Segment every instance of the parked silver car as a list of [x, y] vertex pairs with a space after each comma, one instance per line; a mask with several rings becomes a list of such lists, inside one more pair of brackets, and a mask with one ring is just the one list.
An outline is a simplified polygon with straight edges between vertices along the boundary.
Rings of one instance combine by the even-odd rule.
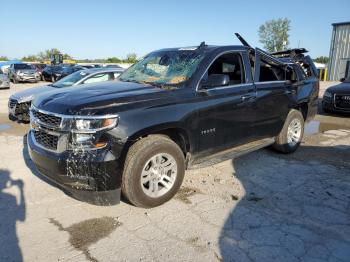
[[0, 70], [0, 89], [6, 89], [10, 88], [10, 82], [8, 76], [5, 74]]
[[71, 74], [51, 84], [44, 86], [30, 88], [16, 93], [11, 96], [8, 103], [9, 118], [14, 121], [19, 120], [17, 121], [29, 122], [29, 110], [32, 101], [37, 95], [52, 91], [58, 88], [62, 88], [84, 84], [115, 80], [125, 69], [119, 68], [93, 68], [79, 71]]
[[29, 64], [21, 63], [14, 63], [16, 64], [11, 64], [8, 71], [8, 76], [10, 80], [14, 83], [21, 82], [38, 82], [40, 79], [40, 74], [39, 74], [34, 66]]

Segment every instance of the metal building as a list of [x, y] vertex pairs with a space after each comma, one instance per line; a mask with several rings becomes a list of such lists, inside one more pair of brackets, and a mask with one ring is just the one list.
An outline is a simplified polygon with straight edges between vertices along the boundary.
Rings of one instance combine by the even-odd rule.
[[333, 28], [332, 36], [331, 40], [330, 53], [329, 57], [330, 59], [328, 65], [328, 73], [327, 80], [333, 81], [337, 81], [342, 78], [350, 77], [350, 22], [342, 22], [340, 23], [336, 23], [332, 24]]

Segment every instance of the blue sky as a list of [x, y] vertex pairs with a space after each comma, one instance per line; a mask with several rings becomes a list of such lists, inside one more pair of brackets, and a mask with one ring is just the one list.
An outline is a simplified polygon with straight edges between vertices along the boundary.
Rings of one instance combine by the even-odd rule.
[[297, 47], [300, 40], [300, 46], [309, 49], [311, 56], [316, 57], [322, 55], [328, 56], [332, 28], [331, 23], [337, 22], [350, 21], [350, 0], [318, 1], [314, 0], [304, 1], [299, 0], [287, 1], [280, 0], [250, 1], [228, 1], [220, 0], [182, 1], [150, 1], [133, 0], [121, 1], [81, 1], [66, 0], [50, 1], [17, 1], [2, 1], [1, 6], [0, 56], [4, 55], [13, 58], [20, 58], [25, 55], [34, 54], [46, 49], [54, 47], [78, 59], [87, 58], [125, 57], [127, 53], [135, 52], [139, 57], [153, 50], [168, 47], [196, 45], [204, 40], [209, 44], [225, 45], [239, 43], [234, 36], [234, 32], [240, 32], [252, 46], [262, 46], [258, 40], [258, 27], [267, 20], [286, 17], [291, 20], [290, 41], [290, 47]]

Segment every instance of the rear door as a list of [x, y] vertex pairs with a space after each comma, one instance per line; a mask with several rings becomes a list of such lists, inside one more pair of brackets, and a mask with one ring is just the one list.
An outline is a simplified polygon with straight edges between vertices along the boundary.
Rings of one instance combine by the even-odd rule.
[[290, 82], [285, 81], [285, 67], [288, 66], [259, 49], [256, 49], [255, 65], [254, 70], [254, 81], [256, 88], [256, 116], [254, 124], [254, 128], [255, 138], [258, 139], [273, 137], [277, 135], [280, 131], [288, 114], [291, 103], [291, 98], [293, 95], [293, 91]]

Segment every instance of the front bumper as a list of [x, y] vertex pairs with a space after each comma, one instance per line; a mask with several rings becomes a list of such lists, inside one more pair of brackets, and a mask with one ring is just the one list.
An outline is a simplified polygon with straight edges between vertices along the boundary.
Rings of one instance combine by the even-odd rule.
[[31, 159], [34, 163], [41, 174], [53, 182], [67, 194], [79, 200], [98, 205], [113, 205], [120, 203], [121, 188], [121, 173], [118, 161], [108, 149], [102, 149], [91, 151], [76, 151], [68, 150], [62, 153], [51, 152], [44, 149], [38, 144], [37, 144], [31, 130], [27, 135], [28, 143], [28, 151]]
[[30, 75], [17, 75], [15, 76], [17, 81], [22, 81], [35, 82], [40, 80], [40, 76]]

